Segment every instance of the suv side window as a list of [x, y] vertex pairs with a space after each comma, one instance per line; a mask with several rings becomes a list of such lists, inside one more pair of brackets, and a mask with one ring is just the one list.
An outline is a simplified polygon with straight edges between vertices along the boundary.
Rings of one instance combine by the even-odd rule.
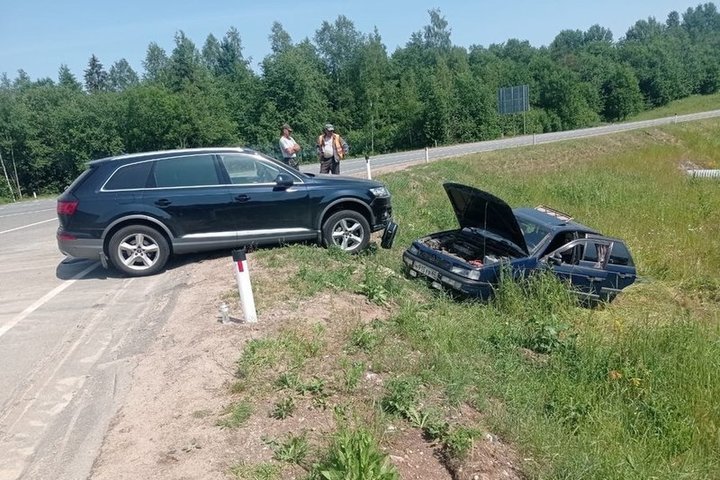
[[281, 170], [270, 162], [263, 161], [253, 156], [241, 154], [226, 154], [220, 156], [221, 162], [227, 171], [231, 184], [237, 185], [244, 184], [273, 183]]
[[103, 187], [103, 190], [118, 190], [141, 189], [148, 187], [148, 179], [153, 162], [143, 162], [124, 166], [117, 169]]
[[220, 184], [218, 174], [213, 155], [192, 155], [194, 156], [176, 157], [165, 159], [160, 159], [154, 162], [153, 175], [155, 183], [155, 187], [159, 188], [168, 187], [178, 187], [211, 186]]

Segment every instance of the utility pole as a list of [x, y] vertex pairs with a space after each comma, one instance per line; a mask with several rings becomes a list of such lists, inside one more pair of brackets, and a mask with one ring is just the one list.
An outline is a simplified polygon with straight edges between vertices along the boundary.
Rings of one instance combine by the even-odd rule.
[[10, 182], [6, 167], [5, 166], [4, 161], [2, 158], [2, 154], [0, 151], [0, 163], [2, 166], [3, 170], [8, 186], [11, 196], [13, 202], [15, 202], [16, 201], [13, 188]]

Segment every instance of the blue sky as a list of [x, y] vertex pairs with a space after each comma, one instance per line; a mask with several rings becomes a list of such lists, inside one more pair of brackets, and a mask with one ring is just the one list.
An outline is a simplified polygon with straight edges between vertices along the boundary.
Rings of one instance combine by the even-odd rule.
[[172, 49], [175, 31], [182, 30], [201, 48], [209, 32], [220, 39], [231, 25], [240, 31], [246, 57], [252, 57], [254, 69], [269, 52], [268, 36], [273, 22], [279, 21], [296, 42], [313, 35], [324, 19], [332, 23], [341, 13], [351, 19], [359, 31], [366, 33], [377, 27], [390, 53], [407, 42], [411, 34], [429, 23], [428, 9], [439, 8], [448, 21], [452, 32], [451, 39], [456, 46], [500, 44], [510, 38], [529, 40], [534, 46], [547, 45], [561, 29], [586, 29], [596, 23], [611, 30], [617, 41], [636, 20], [653, 16], [663, 23], [669, 12], [675, 10], [681, 13], [701, 2], [685, 0], [615, 0], [594, 1], [574, 0], [485, 0], [463, 1], [458, 0], [340, 1], [234, 1], [132, 0], [109, 2], [82, 0], [0, 0], [0, 71], [15, 79], [17, 70], [22, 68], [34, 79], [45, 77], [56, 79], [59, 65], [65, 63], [80, 80], [91, 54], [96, 54], [107, 70], [116, 59], [125, 58], [140, 75], [148, 44], [155, 41], [169, 53]]

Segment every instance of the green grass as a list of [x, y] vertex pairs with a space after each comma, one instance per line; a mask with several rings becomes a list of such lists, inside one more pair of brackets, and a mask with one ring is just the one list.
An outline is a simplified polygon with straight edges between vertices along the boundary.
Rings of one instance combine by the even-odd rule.
[[319, 464], [315, 466], [311, 475], [311, 479], [336, 480], [398, 480], [399, 476], [395, 468], [389, 461], [386, 455], [379, 449], [376, 441], [369, 431], [362, 429], [349, 430], [345, 429], [339, 432], [335, 437], [325, 457]]
[[292, 464], [302, 465], [309, 453], [310, 447], [306, 434], [304, 433], [297, 435], [288, 434], [283, 440], [268, 440], [267, 442], [273, 451], [275, 460]]
[[252, 415], [254, 408], [253, 404], [247, 401], [240, 401], [230, 406], [225, 410], [223, 418], [222, 418], [217, 421], [217, 425], [223, 428], [228, 428], [232, 429], [237, 428], [245, 424]]
[[[530, 478], [720, 478], [720, 315], [720, 185], [715, 181], [690, 180], [677, 167], [687, 160], [709, 165], [720, 163], [719, 141], [720, 121], [711, 120], [560, 144], [488, 153], [434, 163], [381, 176], [393, 194], [394, 213], [400, 227], [394, 248], [354, 257], [305, 246], [259, 251], [258, 259], [269, 264], [318, 265], [314, 270], [299, 268], [292, 280], [302, 296], [327, 290], [360, 293], [373, 302], [393, 307], [393, 318], [347, 329], [334, 379], [325, 379], [334, 391], [357, 396], [356, 404], [374, 405], [375, 423], [388, 418], [405, 421], [439, 443], [450, 466], [468, 456], [481, 427], [486, 427], [519, 449], [523, 472]], [[524, 283], [502, 282], [493, 303], [458, 301], [402, 276], [401, 253], [413, 239], [433, 231], [455, 228], [456, 220], [441, 184], [445, 181], [465, 183], [490, 191], [514, 206], [545, 204], [573, 214], [578, 221], [627, 240], [643, 279], [618, 297], [613, 304], [594, 309], [579, 308], [565, 287], [550, 276], [536, 276]], [[314, 371], [278, 378], [277, 371], [295, 371], [323, 353], [323, 338], [283, 333], [276, 339], [256, 341], [237, 364], [244, 373], [260, 367], [276, 372], [268, 382], [296, 391]], [[383, 375], [383, 393], [370, 400], [358, 385], [364, 368]], [[466, 404], [479, 410], [483, 426], [451, 413]], [[352, 401], [334, 405], [335, 412], [352, 415]]]
[[[428, 293], [427, 303], [403, 302], [395, 321], [398, 336], [407, 339], [425, 356], [413, 371], [421, 370], [425, 383], [446, 389], [447, 401], [466, 401], [484, 410], [492, 426], [517, 442], [527, 458], [526, 472], [545, 478], [717, 478], [720, 474], [720, 404], [714, 400], [720, 395], [720, 290], [716, 272], [720, 271], [720, 195], [717, 182], [687, 180], [678, 169], [679, 162], [690, 158], [717, 164], [720, 153], [716, 146], [720, 122], [708, 121], [619, 136], [621, 148], [605, 145], [598, 139], [536, 151], [501, 152], [430, 165], [383, 177], [394, 195], [394, 209], [401, 229], [394, 252], [380, 252], [377, 262], [397, 269], [400, 252], [412, 239], [434, 230], [452, 228], [455, 222], [440, 183], [455, 180], [485, 189], [516, 205], [546, 204], [573, 214], [580, 221], [627, 240], [646, 283], [632, 288], [612, 306], [595, 310], [577, 309], [558, 283], [540, 278], [527, 285], [504, 284], [496, 301], [489, 305], [456, 302]], [[542, 169], [573, 152], [578, 161]], [[658, 143], [659, 134], [673, 139]]]
[[266, 463], [254, 465], [248, 465], [244, 463], [237, 464], [230, 469], [230, 473], [239, 480], [277, 480], [281, 478], [281, 470], [279, 465]]
[[664, 106], [642, 112], [626, 120], [627, 121], [640, 121], [672, 116], [676, 114], [681, 115], [705, 111], [720, 109], [720, 93], [708, 95], [693, 95], [683, 99], [673, 101]]

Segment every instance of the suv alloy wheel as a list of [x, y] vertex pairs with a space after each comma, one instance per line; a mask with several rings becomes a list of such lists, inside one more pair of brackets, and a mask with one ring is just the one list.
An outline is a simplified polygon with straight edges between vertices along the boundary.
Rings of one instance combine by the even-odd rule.
[[323, 227], [323, 238], [326, 245], [329, 246], [335, 245], [344, 251], [350, 253], [356, 253], [361, 251], [366, 248], [369, 242], [370, 232], [370, 227], [365, 217], [359, 213], [351, 210], [343, 210], [332, 215], [327, 219]]
[[110, 260], [117, 269], [132, 276], [139, 276], [152, 275], [163, 268], [169, 257], [170, 251], [168, 243], [162, 234], [153, 228], [141, 225], [130, 225], [119, 230], [113, 235], [109, 243], [108, 251]]

